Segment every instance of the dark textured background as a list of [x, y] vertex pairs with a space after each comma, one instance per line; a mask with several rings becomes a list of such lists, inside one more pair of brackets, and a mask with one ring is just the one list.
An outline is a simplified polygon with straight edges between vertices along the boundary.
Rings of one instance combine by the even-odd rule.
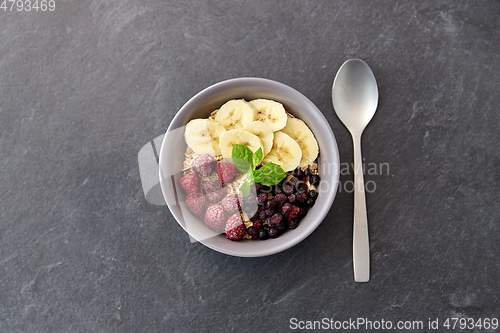
[[[0, 332], [157, 332], [288, 331], [290, 317], [306, 320], [365, 318], [372, 320], [423, 320], [452, 317], [500, 317], [499, 259], [500, 247], [499, 161], [500, 9], [499, 1], [193, 1], [128, 0], [124, 1], [82, 1], [56, 0], [55, 12], [0, 12]], [[264, 258], [244, 259], [219, 254], [197, 243], [192, 244], [166, 207], [154, 206], [145, 201], [138, 170], [137, 153], [145, 143], [164, 132], [177, 110], [198, 91], [216, 82], [240, 76], [266, 77], [290, 85], [309, 97], [326, 116], [337, 138], [342, 162], [352, 163], [352, 146], [349, 134], [335, 115], [331, 103], [331, 84], [340, 65], [352, 56], [362, 58], [371, 66], [379, 85], [380, 99], [377, 113], [363, 136], [363, 151], [366, 163], [390, 163], [390, 175], [367, 175], [364, 179], [376, 181], [376, 192], [367, 196], [372, 258], [372, 280], [365, 284], [355, 284], [352, 271], [352, 193], [339, 192], [330, 213], [318, 229], [300, 244], [280, 254]], [[352, 174], [340, 177], [343, 182], [353, 179]]]

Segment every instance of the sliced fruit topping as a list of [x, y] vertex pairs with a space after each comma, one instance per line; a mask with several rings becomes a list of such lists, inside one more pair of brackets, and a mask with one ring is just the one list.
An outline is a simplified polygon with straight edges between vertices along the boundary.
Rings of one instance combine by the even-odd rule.
[[220, 146], [223, 158], [231, 158], [232, 154], [233, 146], [237, 144], [244, 145], [246, 146], [253, 152], [257, 151], [260, 147], [263, 152], [263, 147], [262, 142], [259, 137], [247, 131], [242, 130], [238, 129], [235, 129], [224, 132], [221, 136], [220, 139]]
[[243, 127], [243, 130], [247, 131], [257, 136], [261, 139], [263, 146], [263, 156], [267, 155], [272, 148], [273, 144], [273, 140], [274, 136], [273, 131], [267, 124], [261, 121], [255, 121]]
[[313, 134], [309, 128], [302, 120], [295, 118], [289, 118], [285, 127], [281, 131], [287, 134], [298, 143], [302, 151], [302, 157], [299, 166], [304, 167], [310, 164], [315, 161], [318, 155], [319, 151], [318, 145], [316, 140]]
[[298, 166], [301, 160], [302, 156], [302, 151], [299, 145], [296, 141], [286, 134], [282, 132], [275, 132], [274, 134], [273, 147], [270, 152], [266, 155], [264, 159], [264, 163], [272, 162], [281, 166], [285, 172], [293, 170]]
[[254, 121], [257, 114], [256, 109], [249, 103], [244, 100], [230, 100], [223, 105], [218, 111], [215, 117], [215, 121], [226, 129], [226, 130], [239, 129]]
[[220, 155], [221, 151], [219, 147], [219, 140], [222, 133], [226, 131], [226, 129], [211, 119], [193, 119], [186, 126], [184, 136], [187, 145], [197, 154], [210, 154], [214, 156]]
[[257, 111], [256, 120], [259, 120], [265, 123], [275, 132], [283, 128], [287, 123], [287, 115], [284, 108], [282, 104], [275, 101], [264, 99], [257, 99], [249, 102]]

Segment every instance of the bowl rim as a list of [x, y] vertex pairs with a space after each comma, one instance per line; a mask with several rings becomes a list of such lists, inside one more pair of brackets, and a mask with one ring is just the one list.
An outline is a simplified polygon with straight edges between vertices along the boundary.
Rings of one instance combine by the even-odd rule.
[[[159, 155], [159, 173], [160, 187], [164, 198], [171, 213], [177, 222], [188, 234], [192, 238], [211, 249], [224, 254], [240, 257], [262, 257], [278, 253], [288, 249], [299, 243], [309, 236], [323, 221], [330, 210], [337, 193], [340, 174], [340, 159], [338, 147], [334, 134], [327, 120], [317, 106], [304, 95], [295, 89], [285, 84], [270, 79], [255, 77], [239, 77], [218, 82], [207, 87], [197, 93], [186, 102], [177, 112], [170, 123], [163, 139]], [[334, 151], [334, 158], [336, 166], [333, 171], [333, 188], [322, 195], [327, 195], [326, 200], [316, 215], [313, 222], [305, 229], [286, 242], [284, 242], [264, 251], [254, 251], [250, 253], [234, 251], [226, 248], [222, 248], [210, 238], [204, 239], [198, 239], [192, 234], [187, 229], [179, 219], [183, 219], [182, 214], [172, 209], [168, 200], [167, 191], [163, 178], [161, 165], [166, 153], [164, 147], [168, 147], [167, 140], [167, 134], [172, 131], [178, 128], [184, 121], [182, 114], [187, 110], [191, 110], [202, 101], [219, 92], [238, 87], [244, 87], [247, 86], [258, 86], [275, 90], [284, 91], [296, 96], [293, 99], [305, 104], [315, 111], [315, 116], [320, 118], [318, 125], [326, 132], [333, 144], [329, 147]], [[254, 240], [247, 240], [251, 242]]]

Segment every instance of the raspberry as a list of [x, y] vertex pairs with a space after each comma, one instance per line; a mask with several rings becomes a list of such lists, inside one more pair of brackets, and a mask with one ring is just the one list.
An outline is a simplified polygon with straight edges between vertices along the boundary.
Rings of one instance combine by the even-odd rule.
[[226, 213], [226, 214], [231, 215], [238, 212], [238, 211], [242, 209], [243, 202], [243, 198], [242, 196], [238, 194], [233, 194], [235, 195], [230, 195], [226, 197], [221, 201], [221, 205]]
[[224, 231], [226, 219], [226, 214], [225, 216], [224, 211], [221, 206], [217, 205], [215, 205], [207, 208], [204, 219], [206, 225], [211, 228], [217, 231]]
[[192, 162], [191, 167], [195, 172], [204, 177], [209, 177], [211, 174], [214, 168], [216, 163], [216, 159], [212, 155], [208, 154], [205, 154], [198, 157]]
[[205, 210], [206, 206], [206, 202], [205, 198], [202, 194], [196, 193], [192, 192], [194, 193], [189, 193], [186, 198], [186, 204], [188, 208], [193, 214], [197, 215], [201, 215], [204, 210]]
[[206, 198], [208, 202], [214, 203], [218, 203], [219, 202], [227, 195], [227, 191], [225, 187], [220, 188], [220, 189], [206, 194]]
[[217, 173], [219, 177], [223, 182], [228, 183], [233, 182], [236, 176], [239, 172], [239, 170], [230, 162], [226, 161], [222, 161], [217, 164]]
[[288, 220], [295, 219], [298, 217], [298, 214], [300, 210], [297, 206], [291, 205], [291, 209], [290, 210], [285, 216]]
[[255, 220], [257, 221], [253, 222], [253, 227], [257, 229], [257, 230], [261, 228], [262, 224], [262, 221], [260, 220]]
[[222, 182], [219, 180], [214, 180], [212, 181], [201, 181], [200, 186], [202, 190], [203, 190], [205, 194], [216, 191], [222, 188], [223, 186]]
[[179, 181], [180, 185], [186, 192], [187, 193], [198, 192], [199, 186], [199, 179], [195, 172], [189, 172], [189, 173], [182, 177]]
[[282, 212], [285, 217], [290, 213], [292, 209], [292, 205], [289, 203], [285, 203], [282, 207]]
[[239, 213], [237, 213], [228, 218], [225, 229], [227, 238], [234, 241], [238, 241], [242, 239], [245, 234], [246, 230], [245, 226], [241, 217]]

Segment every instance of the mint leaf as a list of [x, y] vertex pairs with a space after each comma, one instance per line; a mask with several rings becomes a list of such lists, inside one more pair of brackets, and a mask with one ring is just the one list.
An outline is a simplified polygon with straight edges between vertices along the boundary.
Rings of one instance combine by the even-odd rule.
[[263, 175], [261, 171], [259, 170], [253, 170], [252, 173], [252, 177], [253, 175], [254, 182], [259, 183], [262, 181]]
[[260, 163], [263, 157], [263, 153], [261, 148], [254, 152], [256, 153], [253, 153], [253, 169], [255, 169]]
[[248, 173], [252, 168], [253, 158], [253, 154], [251, 150], [245, 145], [235, 144], [232, 149], [232, 155], [231, 155], [233, 163], [240, 172], [244, 173]]
[[241, 186], [241, 195], [245, 197], [249, 195], [251, 190], [251, 182], [247, 180]]
[[261, 184], [266, 186], [270, 186], [278, 184], [280, 181], [286, 177], [286, 174], [282, 168], [278, 165], [274, 163], [270, 162], [266, 163], [263, 167], [258, 170], [262, 173], [263, 177], [260, 181]]

